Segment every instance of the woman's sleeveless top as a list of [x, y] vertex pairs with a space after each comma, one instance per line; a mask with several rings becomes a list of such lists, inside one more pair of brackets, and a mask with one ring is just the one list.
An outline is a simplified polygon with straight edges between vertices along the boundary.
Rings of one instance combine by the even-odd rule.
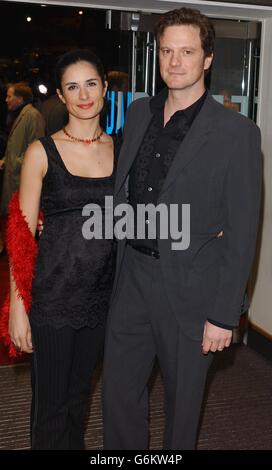
[[[48, 170], [44, 178], [41, 197], [41, 208], [45, 216], [44, 223], [44, 229], [38, 243], [39, 247], [32, 292], [32, 306], [29, 319], [37, 325], [49, 324], [56, 327], [68, 325], [74, 328], [79, 328], [85, 326], [95, 327], [98, 323], [104, 323], [108, 309], [114, 274], [115, 242], [111, 239], [88, 239], [88, 235], [94, 226], [87, 222], [94, 213], [85, 206], [93, 203], [92, 209], [96, 210], [96, 230], [104, 229], [106, 213], [111, 220], [110, 208], [115, 176], [117, 148], [115, 147], [114, 167], [112, 175], [106, 177], [96, 178], [76, 176], [71, 174], [66, 167], [51, 136], [39, 139], [46, 150], [48, 161]], [[105, 205], [105, 195], [107, 202], [107, 209]]]

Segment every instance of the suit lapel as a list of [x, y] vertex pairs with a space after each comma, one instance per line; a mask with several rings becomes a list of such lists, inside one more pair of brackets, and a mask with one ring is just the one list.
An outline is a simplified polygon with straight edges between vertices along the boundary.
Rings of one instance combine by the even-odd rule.
[[214, 100], [209, 93], [200, 111], [182, 142], [178, 148], [161, 190], [160, 194], [166, 190], [174, 181], [182, 170], [185, 167], [195, 158], [201, 156], [201, 148], [205, 143], [209, 134], [212, 130], [213, 118], [214, 120], [213, 114]]
[[[164, 192], [174, 181], [183, 168], [189, 164], [193, 159], [201, 155], [200, 149], [205, 143], [209, 134], [213, 130], [214, 115], [217, 104], [209, 92], [207, 97], [198, 115], [195, 119], [190, 129], [186, 135], [183, 141], [178, 148], [160, 193]], [[145, 109], [141, 111], [140, 119], [135, 118], [135, 129], [126, 136], [120, 152], [117, 170], [115, 189], [115, 195], [119, 192], [129, 172], [143, 139], [144, 135], [152, 117], [150, 110], [149, 101], [147, 101], [147, 105]]]
[[116, 188], [115, 193], [117, 194], [121, 188], [127, 176], [136, 156], [143, 139], [144, 135], [152, 117], [150, 110], [149, 104], [149, 100], [145, 103], [147, 104], [144, 115], [140, 115], [141, 120], [135, 118], [135, 127], [132, 132], [130, 131], [126, 137], [120, 151], [119, 159], [117, 167], [116, 183], [115, 188]]

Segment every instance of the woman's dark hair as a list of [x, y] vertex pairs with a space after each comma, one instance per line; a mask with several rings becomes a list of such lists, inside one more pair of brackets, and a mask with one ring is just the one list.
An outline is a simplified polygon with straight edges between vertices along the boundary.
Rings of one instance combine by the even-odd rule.
[[200, 36], [202, 47], [204, 51], [205, 57], [210, 57], [214, 50], [215, 32], [213, 25], [207, 16], [204, 15], [198, 10], [187, 8], [180, 8], [168, 12], [163, 15], [158, 22], [155, 27], [155, 34], [159, 46], [160, 40], [166, 28], [170, 26], [185, 25], [190, 25], [194, 26], [199, 27], [200, 31]]
[[104, 68], [100, 60], [94, 53], [87, 49], [78, 49], [76, 50], [72, 50], [67, 52], [61, 56], [58, 60], [56, 64], [55, 71], [55, 80], [56, 88], [61, 89], [61, 82], [63, 75], [65, 71], [70, 65], [75, 64], [81, 61], [84, 61], [89, 63], [96, 68], [98, 74], [101, 79], [103, 86], [105, 82], [105, 75]]

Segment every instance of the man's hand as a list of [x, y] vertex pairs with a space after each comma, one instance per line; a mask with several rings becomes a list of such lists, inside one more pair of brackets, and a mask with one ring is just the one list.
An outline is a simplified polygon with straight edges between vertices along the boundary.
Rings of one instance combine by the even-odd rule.
[[202, 344], [202, 350], [203, 354], [208, 354], [209, 351], [213, 352], [217, 351], [221, 351], [225, 348], [230, 346], [232, 337], [232, 331], [222, 328], [210, 323], [209, 321], [206, 321], [204, 327], [203, 339]]
[[0, 170], [2, 170], [4, 166], [5, 162], [5, 160], [4, 159], [0, 159]]

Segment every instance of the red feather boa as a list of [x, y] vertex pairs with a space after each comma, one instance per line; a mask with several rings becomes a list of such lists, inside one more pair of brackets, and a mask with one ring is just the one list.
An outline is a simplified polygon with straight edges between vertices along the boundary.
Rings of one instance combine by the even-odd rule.
[[[9, 204], [9, 208], [7, 226], [7, 250], [12, 274], [16, 284], [16, 288], [18, 295], [23, 301], [26, 312], [29, 313], [31, 306], [31, 293], [35, 262], [38, 250], [37, 243], [30, 230], [27, 222], [20, 208], [19, 201], [19, 195], [17, 191], [13, 196]], [[10, 357], [16, 357], [23, 354], [16, 349], [12, 343], [8, 332], [10, 303], [10, 294], [8, 294], [0, 313], [0, 336], [8, 347]]]

